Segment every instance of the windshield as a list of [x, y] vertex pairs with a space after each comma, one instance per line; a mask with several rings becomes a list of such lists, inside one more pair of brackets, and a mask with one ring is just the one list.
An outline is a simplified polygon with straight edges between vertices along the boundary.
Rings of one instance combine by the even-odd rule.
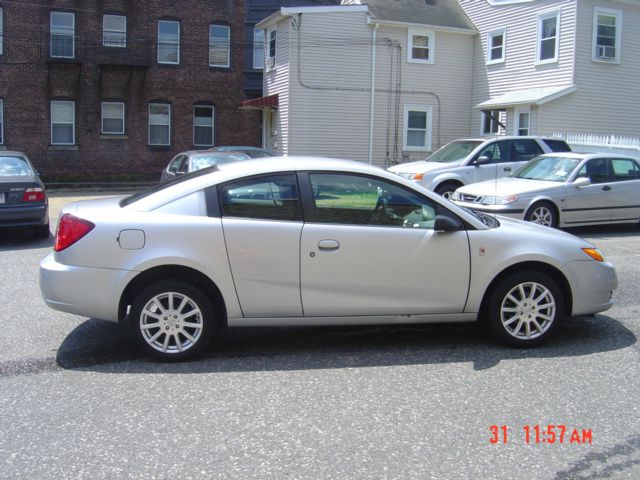
[[580, 162], [579, 159], [563, 157], [537, 157], [523, 166], [511, 175], [514, 178], [560, 182], [565, 182]]
[[33, 172], [26, 160], [20, 157], [10, 156], [0, 156], [0, 176], [8, 177], [9, 176], [32, 176]]
[[459, 141], [454, 141], [442, 147], [428, 157], [425, 161], [432, 162], [451, 163], [463, 160], [466, 157], [477, 147], [482, 143], [481, 141], [467, 140], [457, 140]]
[[213, 165], [222, 164], [243, 160], [250, 159], [248, 155], [240, 153], [229, 153], [227, 154], [214, 154], [193, 156], [191, 160], [192, 164], [192, 171], [196, 171]]

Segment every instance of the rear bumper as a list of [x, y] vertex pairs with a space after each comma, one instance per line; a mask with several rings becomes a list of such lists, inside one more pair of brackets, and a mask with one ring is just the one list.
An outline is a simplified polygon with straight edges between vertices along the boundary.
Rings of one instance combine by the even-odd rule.
[[119, 302], [125, 286], [138, 272], [110, 269], [81, 267], [64, 265], [56, 261], [54, 253], [51, 253], [40, 262], [40, 288], [44, 301], [50, 308], [64, 312], [97, 319], [117, 322]]
[[18, 206], [0, 205], [0, 228], [11, 227], [20, 227], [43, 226], [49, 224], [49, 219], [48, 204], [40, 204], [36, 205], [22, 205]]
[[572, 288], [573, 298], [572, 316], [597, 313], [609, 309], [613, 304], [612, 295], [618, 284], [616, 273], [614, 268], [610, 263], [586, 260], [584, 261], [573, 261], [566, 265], [566, 270], [569, 276], [568, 279]]

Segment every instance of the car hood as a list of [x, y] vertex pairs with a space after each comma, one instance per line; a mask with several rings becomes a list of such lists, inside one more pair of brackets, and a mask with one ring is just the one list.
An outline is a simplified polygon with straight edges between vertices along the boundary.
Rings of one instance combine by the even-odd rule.
[[532, 193], [546, 190], [563, 188], [565, 184], [561, 182], [546, 181], [507, 177], [493, 180], [489, 180], [468, 185], [457, 189], [461, 193], [470, 195], [481, 196], [506, 195]]
[[457, 162], [451, 162], [447, 163], [441, 162], [432, 162], [420, 161], [400, 164], [390, 167], [388, 170], [394, 173], [425, 173], [439, 170], [443, 170], [458, 167], [462, 164], [462, 160]]

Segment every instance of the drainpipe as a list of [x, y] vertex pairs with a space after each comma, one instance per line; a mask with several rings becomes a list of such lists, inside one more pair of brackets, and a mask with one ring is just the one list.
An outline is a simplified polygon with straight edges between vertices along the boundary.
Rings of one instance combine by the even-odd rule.
[[375, 23], [372, 30], [372, 46], [371, 77], [370, 107], [369, 143], [368, 162], [373, 165], [373, 146], [374, 124], [375, 90], [376, 59], [376, 52], [377, 30], [380, 24]]

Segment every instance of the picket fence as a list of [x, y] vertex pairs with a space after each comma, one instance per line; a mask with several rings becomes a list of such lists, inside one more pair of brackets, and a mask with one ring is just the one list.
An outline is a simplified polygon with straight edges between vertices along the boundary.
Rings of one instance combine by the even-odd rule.
[[631, 137], [612, 135], [580, 134], [574, 133], [555, 133], [553, 137], [565, 140], [575, 152], [588, 153], [609, 153], [630, 155], [640, 157], [640, 137]]

